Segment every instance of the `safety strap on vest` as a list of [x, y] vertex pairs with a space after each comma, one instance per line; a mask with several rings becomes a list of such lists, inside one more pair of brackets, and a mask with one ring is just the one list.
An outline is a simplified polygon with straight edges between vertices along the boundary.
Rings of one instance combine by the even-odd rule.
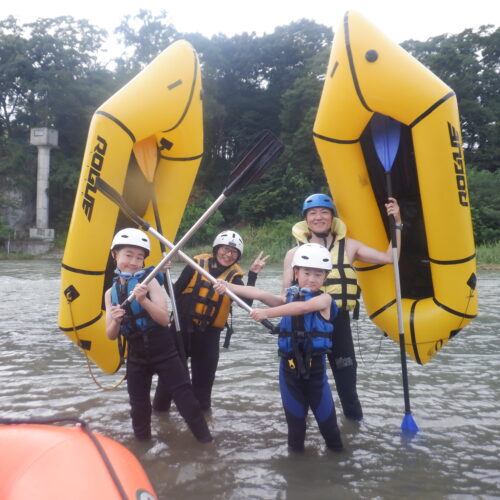
[[[314, 339], [322, 340], [325, 336], [325, 332], [313, 331], [305, 331], [305, 325], [304, 316], [290, 316], [292, 331], [281, 331], [278, 336], [283, 339], [290, 338], [290, 349], [287, 353], [279, 349], [278, 354], [288, 360], [290, 368], [296, 368], [296, 374], [298, 378], [308, 379], [310, 376], [310, 370], [313, 356], [318, 356], [332, 351], [326, 347], [317, 349], [319, 346], [315, 345]], [[293, 295], [292, 301], [302, 301], [306, 300], [302, 294]], [[333, 300], [331, 306], [335, 308]], [[313, 315], [318, 313], [309, 313]], [[331, 347], [331, 341], [328, 345]], [[289, 297], [286, 298], [289, 302]]]
[[[211, 282], [204, 279], [200, 273], [198, 273], [196, 282], [191, 293], [195, 299], [190, 301], [188, 312], [190, 318], [197, 321], [197, 330], [204, 331], [211, 322], [218, 314], [225, 296], [219, 295], [218, 299], [214, 299], [216, 293]], [[226, 281], [230, 282], [238, 271], [237, 269], [233, 269], [226, 275]], [[206, 306], [205, 312], [201, 314], [196, 311], [197, 304], [202, 304]], [[200, 266], [207, 269], [206, 259], [202, 258], [200, 261]], [[207, 288], [208, 290], [205, 296], [200, 296], [200, 292], [202, 288]], [[188, 331], [193, 331], [193, 322], [190, 322], [188, 326]]]
[[[345, 254], [345, 239], [339, 240], [338, 248], [337, 263], [333, 266], [338, 269], [339, 277], [337, 278], [326, 278], [324, 285], [325, 287], [339, 285], [341, 290], [340, 293], [331, 294], [335, 301], [340, 301], [340, 305], [339, 309], [346, 310], [348, 306], [348, 301], [351, 300], [357, 301], [353, 313], [353, 319], [358, 319], [359, 315], [359, 308], [360, 288], [355, 278], [348, 278], [345, 271], [347, 269], [352, 269], [352, 266], [344, 260]], [[356, 287], [356, 293], [348, 293], [348, 285], [352, 285]]]
[[[127, 303], [125, 307], [126, 313], [120, 326], [120, 333], [129, 340], [138, 336], [143, 332], [148, 331], [155, 327], [156, 323], [150, 317], [145, 309], [141, 307], [141, 311], [138, 313], [134, 313], [131, 303]], [[129, 292], [127, 284], [123, 285], [118, 281], [116, 284], [117, 289], [118, 301], [119, 304], [123, 303], [129, 295]], [[143, 328], [138, 327], [138, 321], [144, 319], [144, 323]], [[139, 282], [143, 281], [147, 275], [145, 275]]]

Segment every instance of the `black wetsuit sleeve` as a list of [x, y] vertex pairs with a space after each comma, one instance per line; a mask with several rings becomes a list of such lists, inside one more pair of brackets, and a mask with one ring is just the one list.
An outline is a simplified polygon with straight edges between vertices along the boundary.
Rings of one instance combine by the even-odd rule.
[[[248, 274], [247, 282], [247, 286], [254, 286], [256, 282], [258, 274], [252, 271], [249, 271]], [[243, 279], [239, 276], [233, 280], [234, 285], [235, 284], [240, 285], [244, 285]], [[247, 305], [251, 307], [253, 303], [253, 299], [243, 298], [241, 298]]]
[[187, 286], [191, 280], [195, 272], [194, 269], [189, 266], [185, 266], [179, 277], [174, 285], [174, 294], [176, 299], [180, 296], [182, 292]]

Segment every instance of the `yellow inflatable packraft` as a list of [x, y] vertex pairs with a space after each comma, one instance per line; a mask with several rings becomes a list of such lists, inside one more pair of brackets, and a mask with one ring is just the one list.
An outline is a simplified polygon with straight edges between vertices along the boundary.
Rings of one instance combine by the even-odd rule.
[[[119, 212], [119, 208], [96, 189], [95, 182], [99, 176], [118, 191], [135, 211], [170, 240], [174, 240], [200, 164], [203, 152], [203, 123], [200, 67], [197, 55], [192, 46], [184, 40], [171, 45], [125, 86], [104, 103], [95, 113], [91, 122], [70, 226], [62, 263], [59, 327], [76, 344], [105, 372], [113, 373], [121, 366], [117, 341], [108, 340], [105, 331], [104, 291], [111, 286], [114, 267], [110, 255], [110, 244], [117, 230], [134, 225]], [[152, 251], [145, 265], [156, 265], [161, 259], [161, 247], [151, 238]]]
[[[477, 315], [476, 267], [475, 250], [456, 96], [448, 86], [399, 46], [391, 41], [357, 12], [347, 12], [335, 35], [321, 99], [314, 126], [313, 135], [339, 215], [347, 225], [348, 236], [380, 250], [387, 250], [389, 239], [384, 204], [387, 197], [383, 181], [384, 169], [375, 152], [370, 124], [375, 112], [400, 122], [402, 130], [399, 147], [391, 174], [395, 197], [400, 201], [404, 222], [400, 263], [404, 318], [405, 349], [421, 365], [430, 360], [447, 342]], [[393, 265], [375, 266], [357, 262], [358, 276], [366, 309], [372, 320], [395, 341], [399, 342], [396, 300]]]

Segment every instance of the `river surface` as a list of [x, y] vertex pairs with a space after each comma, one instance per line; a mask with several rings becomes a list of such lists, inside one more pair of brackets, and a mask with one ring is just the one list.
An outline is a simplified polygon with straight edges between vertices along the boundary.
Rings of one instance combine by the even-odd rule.
[[[0, 261], [1, 318], [0, 337], [0, 416], [14, 418], [72, 416], [86, 420], [94, 430], [122, 443], [138, 457], [161, 499], [204, 500], [274, 499], [278, 500], [369, 499], [500, 499], [500, 312], [497, 295], [500, 288], [500, 271], [479, 271], [479, 316], [424, 367], [408, 360], [412, 412], [421, 431], [410, 440], [401, 434], [400, 426], [404, 412], [398, 345], [386, 338], [363, 316], [353, 330], [358, 358], [359, 393], [366, 417], [359, 425], [345, 420], [339, 411], [338, 398], [333, 388], [345, 450], [339, 454], [326, 451], [314, 420], [310, 417], [305, 453], [290, 455], [286, 443], [286, 426], [280, 400], [277, 376], [276, 339], [235, 308], [233, 322], [235, 330], [230, 349], [221, 349], [221, 358], [213, 396], [213, 410], [209, 423], [217, 442], [216, 447], [206, 447], [195, 442], [177, 412], [153, 416], [153, 440], [149, 443], [138, 442], [133, 438], [129, 416], [128, 397], [124, 384], [112, 392], [99, 389], [89, 375], [84, 356], [57, 327], [60, 267], [57, 260]], [[262, 272], [257, 285], [277, 294], [280, 287], [280, 268], [270, 265]], [[98, 380], [109, 387], [119, 380], [121, 373], [106, 376], [96, 368]], [[181, 266], [172, 269], [174, 278], [180, 272]]]

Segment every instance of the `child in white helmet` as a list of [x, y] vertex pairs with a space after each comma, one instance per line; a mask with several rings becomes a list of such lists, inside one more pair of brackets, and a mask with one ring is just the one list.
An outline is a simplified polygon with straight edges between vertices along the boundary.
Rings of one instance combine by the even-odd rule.
[[[128, 345], [127, 368], [127, 386], [130, 400], [132, 424], [135, 436], [141, 440], [151, 439], [151, 408], [150, 393], [153, 374], [157, 374], [163, 385], [170, 390], [177, 407], [194, 435], [200, 442], [209, 442], [213, 440], [190, 383], [188, 374], [178, 356], [174, 342], [168, 331], [169, 316], [166, 293], [155, 278], [146, 285], [141, 282], [147, 277], [147, 272], [144, 268], [144, 261], [150, 251], [150, 242], [146, 234], [136, 228], [126, 228], [116, 233], [111, 246], [111, 253], [116, 262], [116, 275], [112, 287], [105, 292], [106, 320], [106, 331], [108, 338], [113, 340], [122, 334]], [[133, 290], [136, 298], [123, 309], [121, 305]]]
[[253, 309], [249, 315], [256, 321], [282, 316], [279, 326], [278, 352], [280, 356], [280, 388], [284, 410], [288, 426], [288, 445], [291, 450], [300, 451], [304, 449], [307, 411], [310, 407], [313, 412], [328, 449], [340, 451], [343, 447], [337, 422], [334, 404], [326, 374], [326, 354], [330, 352], [334, 341], [333, 328], [333, 321], [337, 312], [337, 306], [330, 295], [323, 293], [320, 289], [332, 267], [330, 255], [327, 249], [318, 244], [308, 243], [298, 248], [292, 263], [295, 285], [287, 289], [286, 296], [272, 294], [254, 287], [240, 286], [220, 280], [213, 286], [220, 295], [228, 288], [241, 297], [260, 300], [271, 308], [265, 309]]
[[[230, 311], [231, 301], [228, 296], [220, 295], [215, 292], [210, 281], [190, 266], [186, 266], [173, 287], [180, 320], [186, 355], [190, 358], [192, 383], [194, 391], [203, 411], [208, 411], [211, 407], [211, 395], [219, 358], [221, 333], [226, 325]], [[213, 249], [212, 254], [207, 253], [195, 256], [193, 260], [213, 276], [236, 284], [243, 285], [244, 270], [237, 263], [243, 254], [244, 244], [240, 234], [231, 230], [226, 230], [216, 236], [212, 245]], [[157, 389], [153, 406], [155, 410], [166, 411], [170, 406], [170, 396], [160, 383]], [[262, 257], [262, 251], [249, 269], [247, 285], [253, 286], [256, 281], [258, 272], [263, 268], [268, 257]]]

